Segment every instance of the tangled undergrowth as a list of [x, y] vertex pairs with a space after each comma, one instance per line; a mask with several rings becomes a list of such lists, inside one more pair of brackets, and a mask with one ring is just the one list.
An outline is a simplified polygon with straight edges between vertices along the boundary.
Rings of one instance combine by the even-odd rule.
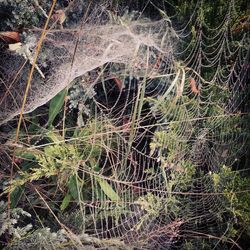
[[[75, 0], [69, 1], [53, 1], [52, 8], [48, 1], [24, 1], [20, 4], [10, 0], [4, 0], [0, 4], [8, 15], [0, 13], [3, 18], [0, 35], [1, 46], [0, 71], [0, 140], [2, 144], [0, 152], [0, 246], [7, 249], [248, 249], [250, 230], [249, 127], [249, 33], [249, 10], [245, 10], [245, 1], [219, 1], [215, 7], [213, 1], [192, 1], [134, 2], [130, 4], [119, 1], [104, 2]], [[46, 22], [43, 30], [40, 26]]]

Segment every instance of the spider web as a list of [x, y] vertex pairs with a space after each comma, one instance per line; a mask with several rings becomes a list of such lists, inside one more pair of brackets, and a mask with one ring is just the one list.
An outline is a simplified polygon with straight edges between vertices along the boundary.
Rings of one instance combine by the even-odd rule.
[[[38, 65], [45, 74], [45, 81], [36, 71], [25, 110], [26, 114], [46, 103], [65, 87], [69, 87], [69, 95], [74, 96], [74, 91], [80, 88], [84, 94], [77, 102], [78, 114], [77, 127], [90, 129], [91, 134], [83, 137], [77, 137], [75, 142], [78, 147], [88, 147], [87, 155], [77, 166], [78, 175], [92, 188], [80, 200], [78, 204], [80, 208], [74, 215], [79, 227], [73, 227], [70, 211], [60, 219], [77, 234], [84, 233], [102, 239], [116, 238], [125, 242], [128, 247], [139, 249], [183, 249], [186, 239], [191, 239], [197, 250], [201, 245], [201, 239], [206, 239], [210, 247], [224, 247], [237, 245], [232, 239], [223, 240], [235, 218], [227, 213], [227, 208], [230, 204], [223, 195], [224, 187], [215, 185], [213, 176], [220, 171], [223, 165], [231, 167], [244, 152], [244, 138], [240, 132], [241, 124], [240, 119], [248, 75], [247, 64], [249, 59], [248, 36], [235, 34], [233, 27], [235, 11], [232, 1], [221, 22], [216, 28], [210, 28], [204, 17], [202, 2], [198, 2], [192, 16], [182, 28], [174, 27], [174, 18], [153, 22], [147, 19], [106, 21], [102, 23], [95, 18], [96, 23], [86, 22], [81, 28], [62, 30], [50, 30], [45, 38], [44, 47], [38, 60]], [[27, 62], [17, 78], [16, 73], [24, 63], [22, 57], [7, 53], [1, 60], [3, 87], [3, 96], [1, 103], [1, 124], [19, 114], [22, 101], [23, 91], [29, 68]], [[100, 20], [107, 18], [107, 12], [103, 11], [91, 14], [89, 18], [100, 15]], [[106, 183], [113, 189], [113, 196], [104, 192]], [[41, 138], [30, 148], [42, 149]], [[89, 167], [88, 159], [95, 159], [95, 167]], [[40, 31], [34, 31], [31, 36], [37, 39]], [[68, 106], [66, 110], [67, 116], [74, 111]], [[83, 123], [82, 118], [84, 111], [88, 118]], [[60, 131], [61, 121], [55, 127]], [[66, 138], [64, 142], [70, 142], [70, 138]]]

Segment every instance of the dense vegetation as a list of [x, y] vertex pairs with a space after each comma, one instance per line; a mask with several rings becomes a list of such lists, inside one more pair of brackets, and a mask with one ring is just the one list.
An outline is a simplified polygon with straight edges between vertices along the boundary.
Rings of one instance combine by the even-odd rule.
[[[249, 12], [246, 1], [242, 0], [228, 2], [224, 0], [210, 1], [133, 1], [113, 0], [100, 3], [96, 1], [57, 1], [50, 18], [51, 1], [19, 1], [5, 0], [0, 2], [0, 56], [0, 94], [3, 101], [12, 85], [6, 87], [5, 60], [17, 53], [17, 49], [10, 51], [9, 45], [20, 43], [24, 45], [29, 43], [29, 32], [42, 28], [49, 18], [48, 27], [63, 33], [70, 29], [81, 30], [84, 25], [94, 26], [94, 13], [88, 10], [100, 7], [104, 11], [95, 13], [101, 20], [98, 25], [130, 27], [131, 22], [142, 22], [143, 32], [152, 32], [153, 26], [148, 29], [146, 23], [159, 21], [157, 29], [161, 30], [165, 24], [171, 35], [160, 40], [169, 44], [169, 53], [164, 53], [149, 45], [143, 52], [147, 59], [145, 65], [134, 68], [128, 63], [110, 61], [76, 78], [66, 87], [45, 104], [30, 112], [24, 112], [25, 104], [20, 110], [19, 115], [0, 125], [0, 191], [0, 248], [9, 249], [249, 249], [250, 235], [249, 117], [249, 36]], [[25, 54], [28, 62], [23, 69], [28, 74], [33, 67], [34, 80], [46, 76], [52, 66], [47, 64], [44, 44], [37, 64]], [[19, 76], [19, 70], [15, 71], [13, 83]], [[77, 52], [78, 38], [72, 51]], [[19, 57], [24, 56], [18, 49]]]

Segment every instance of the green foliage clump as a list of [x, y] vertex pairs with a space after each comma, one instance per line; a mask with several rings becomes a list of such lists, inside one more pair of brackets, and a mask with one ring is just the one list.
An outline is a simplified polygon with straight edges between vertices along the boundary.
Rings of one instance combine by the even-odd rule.
[[231, 231], [235, 234], [232, 236], [237, 236], [237, 228], [243, 228], [247, 233], [250, 237], [250, 194], [249, 190], [250, 184], [250, 178], [241, 176], [240, 172], [236, 171], [232, 171], [228, 166], [223, 166], [219, 173], [214, 173], [212, 174], [214, 182], [215, 187], [220, 188], [224, 194], [228, 202], [229, 206], [227, 207], [228, 211], [232, 214], [235, 219], [234, 228], [235, 229]]
[[43, 15], [49, 10], [50, 6], [50, 5], [49, 1], [45, 0], [40, 1], [34, 0], [36, 1], [22, 0], [4, 0], [0, 2], [0, 8], [4, 9], [6, 13], [8, 18], [4, 21], [1, 28], [8, 29], [16, 30], [20, 27], [30, 27], [34, 26], [39, 27], [41, 23], [41, 21], [44, 21], [46, 17]]

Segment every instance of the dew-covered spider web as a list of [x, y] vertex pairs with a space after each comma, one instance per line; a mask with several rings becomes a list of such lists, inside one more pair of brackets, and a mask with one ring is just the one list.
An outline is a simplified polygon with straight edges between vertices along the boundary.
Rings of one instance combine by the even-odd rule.
[[[153, 21], [138, 12], [118, 14], [102, 6], [91, 11], [76, 24], [72, 24], [60, 29], [55, 26], [48, 30], [37, 61], [24, 113], [26, 130], [20, 136], [18, 147], [22, 152], [35, 154], [39, 167], [52, 174], [48, 176], [35, 168], [18, 170], [20, 178], [13, 185], [20, 184], [31, 192], [31, 185], [41, 184], [47, 188], [38, 189], [40, 204], [62, 208], [56, 215], [58, 221], [81, 239], [85, 235], [101, 240], [92, 244], [93, 249], [113, 249], [105, 245], [111, 238], [114, 249], [242, 249], [230, 235], [237, 216], [229, 209], [233, 198], [228, 193], [236, 191], [229, 184], [235, 176], [229, 169], [237, 164], [238, 159], [245, 153], [244, 118], [247, 111], [245, 107], [249, 76], [249, 34], [238, 31], [237, 13], [233, 0], [211, 28], [204, 11], [203, 2], [199, 1], [194, 7], [193, 14], [183, 21], [168, 16], [168, 12], [153, 5], [161, 18]], [[15, 122], [20, 112], [31, 63], [23, 54], [25, 49], [34, 53], [37, 42], [41, 35], [41, 29], [35, 28], [25, 33], [25, 47], [20, 51], [3, 51], [0, 60], [1, 69], [0, 124]], [[39, 132], [28, 132], [31, 126], [46, 108], [45, 104], [66, 88], [67, 95], [63, 110], [51, 124], [43, 121]], [[54, 188], [54, 197], [49, 192], [50, 188]], [[55, 181], [49, 186], [51, 175]], [[12, 145], [10, 138], [5, 145]]]

